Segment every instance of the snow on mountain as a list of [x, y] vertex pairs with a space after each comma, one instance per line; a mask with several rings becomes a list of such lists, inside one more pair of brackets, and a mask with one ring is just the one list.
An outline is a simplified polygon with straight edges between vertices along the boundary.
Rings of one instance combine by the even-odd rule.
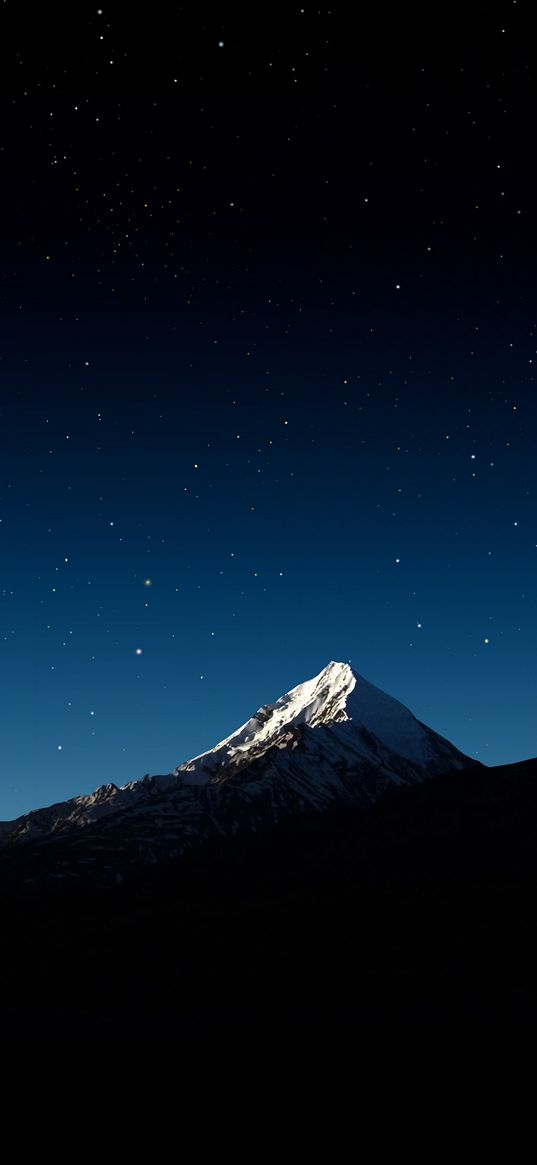
[[154, 853], [179, 854], [194, 842], [215, 834], [232, 835], [237, 831], [268, 828], [283, 817], [309, 809], [321, 810], [335, 803], [362, 805], [373, 801], [390, 785], [416, 782], [445, 771], [466, 766], [471, 760], [438, 734], [417, 720], [407, 708], [361, 677], [346, 663], [331, 662], [316, 677], [294, 687], [273, 704], [263, 706], [242, 726], [210, 750], [182, 764], [165, 776], [149, 776], [120, 786], [105, 784], [93, 793], [24, 815], [15, 821], [0, 824], [0, 842], [10, 845], [20, 842], [82, 838], [85, 846], [93, 845], [93, 861], [99, 861], [103, 846], [113, 853], [145, 855], [144, 860], [155, 860]]
[[419, 722], [406, 707], [358, 675], [348, 664], [332, 661], [314, 678], [298, 685], [280, 698], [274, 705], [265, 705], [247, 722], [212, 749], [179, 766], [175, 771], [185, 784], [203, 784], [227, 777], [250, 764], [272, 748], [297, 747], [288, 737], [289, 733], [305, 724], [310, 729], [345, 723], [348, 727], [336, 734], [339, 741], [361, 758], [377, 758], [380, 745], [424, 771], [439, 771], [438, 762], [445, 768], [458, 767], [469, 762], [451, 744]]

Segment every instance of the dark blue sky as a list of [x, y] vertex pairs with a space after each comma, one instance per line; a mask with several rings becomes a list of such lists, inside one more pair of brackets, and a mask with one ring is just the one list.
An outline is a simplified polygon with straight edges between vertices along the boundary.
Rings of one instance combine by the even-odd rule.
[[[82, 6], [69, 18], [42, 13], [33, 25], [8, 4], [3, 14], [10, 66], [3, 81], [3, 230], [0, 525], [2, 573], [1, 656], [4, 721], [0, 818], [99, 786], [167, 770], [231, 732], [256, 709], [336, 659], [346, 660], [470, 755], [492, 764], [535, 755], [537, 519], [535, 505], [536, 400], [534, 72], [527, 5], [477, 5], [473, 17], [439, 35], [415, 11], [353, 31], [343, 7], [294, 9], [266, 29], [242, 22], [229, 6], [198, 17], [194, 5], [137, 15], [128, 9]], [[69, 34], [70, 56], [58, 51], [58, 33]]]

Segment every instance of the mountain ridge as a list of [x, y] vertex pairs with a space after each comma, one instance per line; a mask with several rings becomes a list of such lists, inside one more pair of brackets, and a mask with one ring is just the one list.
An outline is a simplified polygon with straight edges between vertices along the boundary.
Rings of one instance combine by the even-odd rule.
[[391, 785], [413, 784], [447, 770], [466, 767], [472, 761], [446, 740], [415, 718], [405, 706], [364, 679], [346, 663], [331, 661], [319, 674], [289, 690], [273, 704], [263, 705], [251, 718], [212, 749], [179, 765], [166, 775], [147, 775], [119, 787], [110, 781], [90, 793], [25, 814], [14, 821], [0, 824], [0, 847], [4, 850], [33, 842], [45, 845], [62, 839], [71, 851], [71, 860], [96, 866], [104, 854], [119, 877], [137, 861], [158, 860], [158, 855], [175, 857], [212, 835], [233, 836], [238, 832], [266, 830], [287, 816], [312, 811], [321, 812], [334, 805], [361, 806], [373, 802]]

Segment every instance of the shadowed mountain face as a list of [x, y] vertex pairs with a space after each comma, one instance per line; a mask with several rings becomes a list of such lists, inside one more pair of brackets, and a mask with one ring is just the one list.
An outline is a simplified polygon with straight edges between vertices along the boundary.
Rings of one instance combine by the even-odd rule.
[[[121, 881], [138, 866], [178, 856], [213, 837], [235, 837], [246, 832], [267, 831], [289, 816], [325, 811], [336, 806], [361, 807], [371, 804], [390, 787], [412, 785], [443, 772], [463, 767], [471, 762], [450, 743], [416, 719], [409, 710], [355, 673], [347, 664], [332, 662], [317, 676], [286, 693], [273, 705], [265, 705], [250, 720], [211, 750], [182, 764], [166, 776], [149, 776], [119, 788], [113, 784], [103, 785], [94, 792], [29, 814], [0, 826], [0, 840], [29, 885], [37, 879]], [[13, 851], [24, 842], [24, 854], [15, 862]]]
[[[353, 1025], [441, 1020], [526, 1022], [537, 1018], [537, 855], [534, 824], [537, 814], [537, 760], [495, 769], [474, 766], [406, 787], [394, 788], [364, 807], [333, 806], [325, 811], [291, 815], [267, 833], [212, 838], [180, 859], [139, 868], [129, 881], [103, 889], [60, 880], [0, 897], [3, 938], [1, 1028], [5, 1038], [111, 1039], [206, 1037], [253, 1026], [343, 1029]], [[28, 854], [38, 875], [41, 847], [20, 847], [5, 853], [0, 884], [6, 885], [7, 863]]]

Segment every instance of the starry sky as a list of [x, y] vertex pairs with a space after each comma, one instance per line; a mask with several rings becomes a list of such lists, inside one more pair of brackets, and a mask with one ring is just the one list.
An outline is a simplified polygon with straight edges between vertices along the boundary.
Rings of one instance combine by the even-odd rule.
[[166, 771], [230, 733], [259, 707], [336, 660], [345, 660], [470, 755], [492, 765], [536, 755], [536, 242], [535, 58], [530, 5], [519, 2], [362, 10], [353, 24], [349, 5], [290, 4], [281, 10], [193, 4], [29, 6], [8, 0], [0, 8], [2, 118], [0, 124], [1, 203], [0, 484], [2, 755], [0, 817], [6, 818], [101, 785]]

